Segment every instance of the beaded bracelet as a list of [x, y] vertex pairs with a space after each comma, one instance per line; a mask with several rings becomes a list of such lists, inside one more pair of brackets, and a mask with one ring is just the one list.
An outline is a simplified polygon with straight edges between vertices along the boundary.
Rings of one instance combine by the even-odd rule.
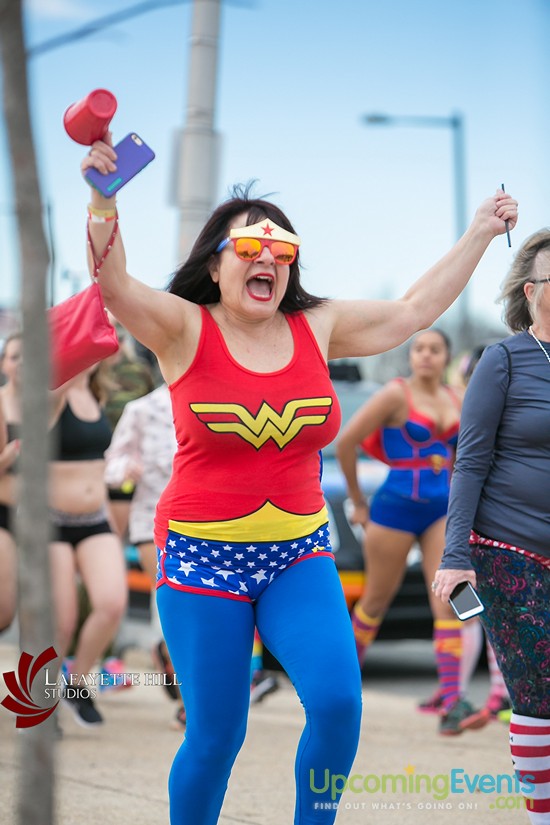
[[96, 223], [106, 223], [111, 222], [117, 219], [117, 211], [116, 207], [104, 210], [95, 208], [91, 203], [87, 206], [88, 212], [88, 217], [91, 222]]
[[94, 265], [94, 271], [92, 277], [93, 280], [97, 280], [99, 272], [112, 248], [118, 231], [118, 216], [115, 209], [115, 215], [113, 228], [109, 239], [104, 251], [99, 259], [96, 256], [90, 233], [89, 222], [87, 225], [87, 237], [91, 255]]

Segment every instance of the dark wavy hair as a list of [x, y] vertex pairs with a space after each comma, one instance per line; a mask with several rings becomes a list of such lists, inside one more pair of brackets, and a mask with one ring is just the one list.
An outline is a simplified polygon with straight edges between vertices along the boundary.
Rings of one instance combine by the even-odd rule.
[[[297, 234], [291, 223], [279, 207], [262, 198], [253, 198], [250, 194], [254, 181], [244, 185], [234, 186], [228, 199], [215, 209], [195, 242], [188, 258], [173, 275], [167, 286], [168, 291], [197, 304], [207, 304], [220, 302], [220, 290], [218, 284], [213, 282], [210, 273], [209, 264], [220, 242], [228, 237], [231, 223], [239, 215], [246, 213], [246, 225], [252, 225], [266, 218], [276, 223], [287, 231]], [[288, 286], [279, 308], [287, 314], [319, 306], [328, 299], [310, 295], [300, 283], [299, 252], [295, 260], [290, 266]]]

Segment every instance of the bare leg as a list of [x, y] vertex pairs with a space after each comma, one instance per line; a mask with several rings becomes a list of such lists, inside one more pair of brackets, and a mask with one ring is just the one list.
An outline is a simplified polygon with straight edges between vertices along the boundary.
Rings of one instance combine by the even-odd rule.
[[15, 542], [11, 533], [4, 529], [0, 529], [0, 632], [9, 628], [15, 616], [16, 611], [17, 591], [17, 566], [16, 547]]
[[59, 542], [54, 542], [50, 544], [49, 552], [52, 592], [56, 631], [56, 649], [61, 660], [65, 657], [70, 646], [78, 622], [78, 604], [76, 580], [76, 562], [74, 550], [70, 544]]
[[113, 534], [108, 533], [91, 536], [80, 542], [77, 548], [77, 562], [81, 577], [89, 597], [91, 610], [83, 625], [78, 638], [74, 664], [74, 673], [80, 675], [86, 674], [112, 641], [123, 617], [127, 606], [127, 593], [126, 570], [120, 540]]
[[363, 549], [366, 573], [364, 590], [352, 613], [352, 621], [359, 661], [362, 663], [366, 651], [375, 638], [383, 618], [401, 583], [406, 567], [406, 559], [414, 538], [412, 534], [382, 526], [371, 522], [366, 529]]

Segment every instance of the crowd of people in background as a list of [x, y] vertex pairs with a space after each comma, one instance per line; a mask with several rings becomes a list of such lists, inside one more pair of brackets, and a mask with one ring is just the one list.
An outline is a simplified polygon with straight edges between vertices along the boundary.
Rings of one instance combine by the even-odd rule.
[[[150, 579], [151, 651], [153, 666], [164, 673], [165, 692], [178, 705], [172, 727], [184, 730], [186, 713], [162, 633], [156, 603], [157, 554], [152, 532], [156, 504], [170, 477], [176, 441], [168, 388], [138, 344], [115, 320], [121, 348], [117, 354], [53, 394], [51, 492], [53, 539], [50, 558], [59, 652], [65, 676], [86, 672], [103, 660], [103, 677], [112, 673], [111, 686], [126, 686], [116, 675], [124, 671], [124, 663], [115, 656], [104, 658], [117, 649], [112, 645], [126, 609], [128, 595], [124, 572], [123, 546], [137, 547], [140, 566]], [[385, 409], [382, 391], [343, 428], [338, 439], [338, 453], [355, 510], [350, 520], [367, 528], [364, 542], [365, 564], [369, 570], [368, 585], [351, 613], [361, 665], [401, 580], [405, 553], [417, 534], [380, 524], [363, 496], [355, 473], [356, 449], [362, 442], [366, 454], [391, 464], [387, 454], [380, 453], [379, 413]], [[0, 631], [8, 629], [16, 615], [16, 570], [15, 520], [17, 456], [20, 448], [20, 395], [22, 336], [18, 331], [4, 339], [0, 363], [0, 437], [0, 539]], [[462, 723], [470, 708], [463, 698], [479, 659], [484, 635], [477, 618], [460, 624], [445, 606], [436, 608], [434, 626], [434, 647], [440, 686], [432, 697], [418, 705], [421, 712], [439, 714], [442, 728], [451, 723], [444, 711], [460, 700], [460, 719], [451, 714], [453, 734], [473, 725]], [[420, 367], [420, 372], [434, 372], [436, 383], [441, 383], [450, 359], [450, 341], [441, 329], [418, 334], [410, 346], [411, 380], [426, 349], [438, 363]], [[264, 671], [262, 641], [256, 630], [251, 665], [251, 704], [278, 688], [276, 674]], [[487, 708], [491, 716], [508, 709], [510, 701], [490, 644], [486, 643], [491, 688]], [[440, 428], [420, 412], [403, 378], [396, 378], [391, 386], [412, 414], [409, 425], [453, 431], [450, 454], [454, 452], [458, 426]], [[431, 581], [442, 554], [445, 517], [438, 518], [437, 537], [424, 556], [425, 581]], [[463, 354], [454, 378], [467, 384], [485, 346], [481, 345]], [[92, 725], [103, 720], [92, 699], [72, 703], [72, 710], [80, 723]], [[84, 510], [79, 480], [98, 479], [92, 511]], [[108, 592], [103, 586], [104, 554], [119, 558], [118, 575], [111, 578]], [[445, 388], [445, 400], [458, 419], [463, 387]], [[448, 455], [437, 474], [447, 501], [452, 459]], [[367, 600], [378, 592], [376, 569], [382, 569], [383, 610], [374, 611]], [[462, 642], [451, 651], [448, 641], [442, 660], [440, 636], [449, 637], [454, 627]], [[474, 712], [474, 728], [486, 722], [486, 715]], [[433, 433], [425, 435], [425, 446], [434, 447]], [[388, 566], [389, 556], [397, 558], [395, 573]], [[376, 532], [381, 528], [384, 541], [377, 548]], [[458, 661], [451, 680], [448, 662]], [[84, 418], [75, 413], [75, 407], [84, 410]], [[389, 480], [376, 496], [384, 495]], [[371, 421], [373, 405], [377, 421]]]

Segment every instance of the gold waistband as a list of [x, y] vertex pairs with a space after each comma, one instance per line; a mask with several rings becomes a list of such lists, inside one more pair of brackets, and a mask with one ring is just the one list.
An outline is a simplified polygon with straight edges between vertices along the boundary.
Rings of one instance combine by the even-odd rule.
[[295, 514], [279, 509], [268, 501], [260, 509], [246, 516], [226, 521], [208, 522], [189, 522], [169, 520], [168, 525], [170, 531], [195, 538], [216, 541], [233, 541], [238, 542], [257, 541], [285, 541], [309, 535], [329, 521], [326, 506], [316, 513], [304, 515]]

